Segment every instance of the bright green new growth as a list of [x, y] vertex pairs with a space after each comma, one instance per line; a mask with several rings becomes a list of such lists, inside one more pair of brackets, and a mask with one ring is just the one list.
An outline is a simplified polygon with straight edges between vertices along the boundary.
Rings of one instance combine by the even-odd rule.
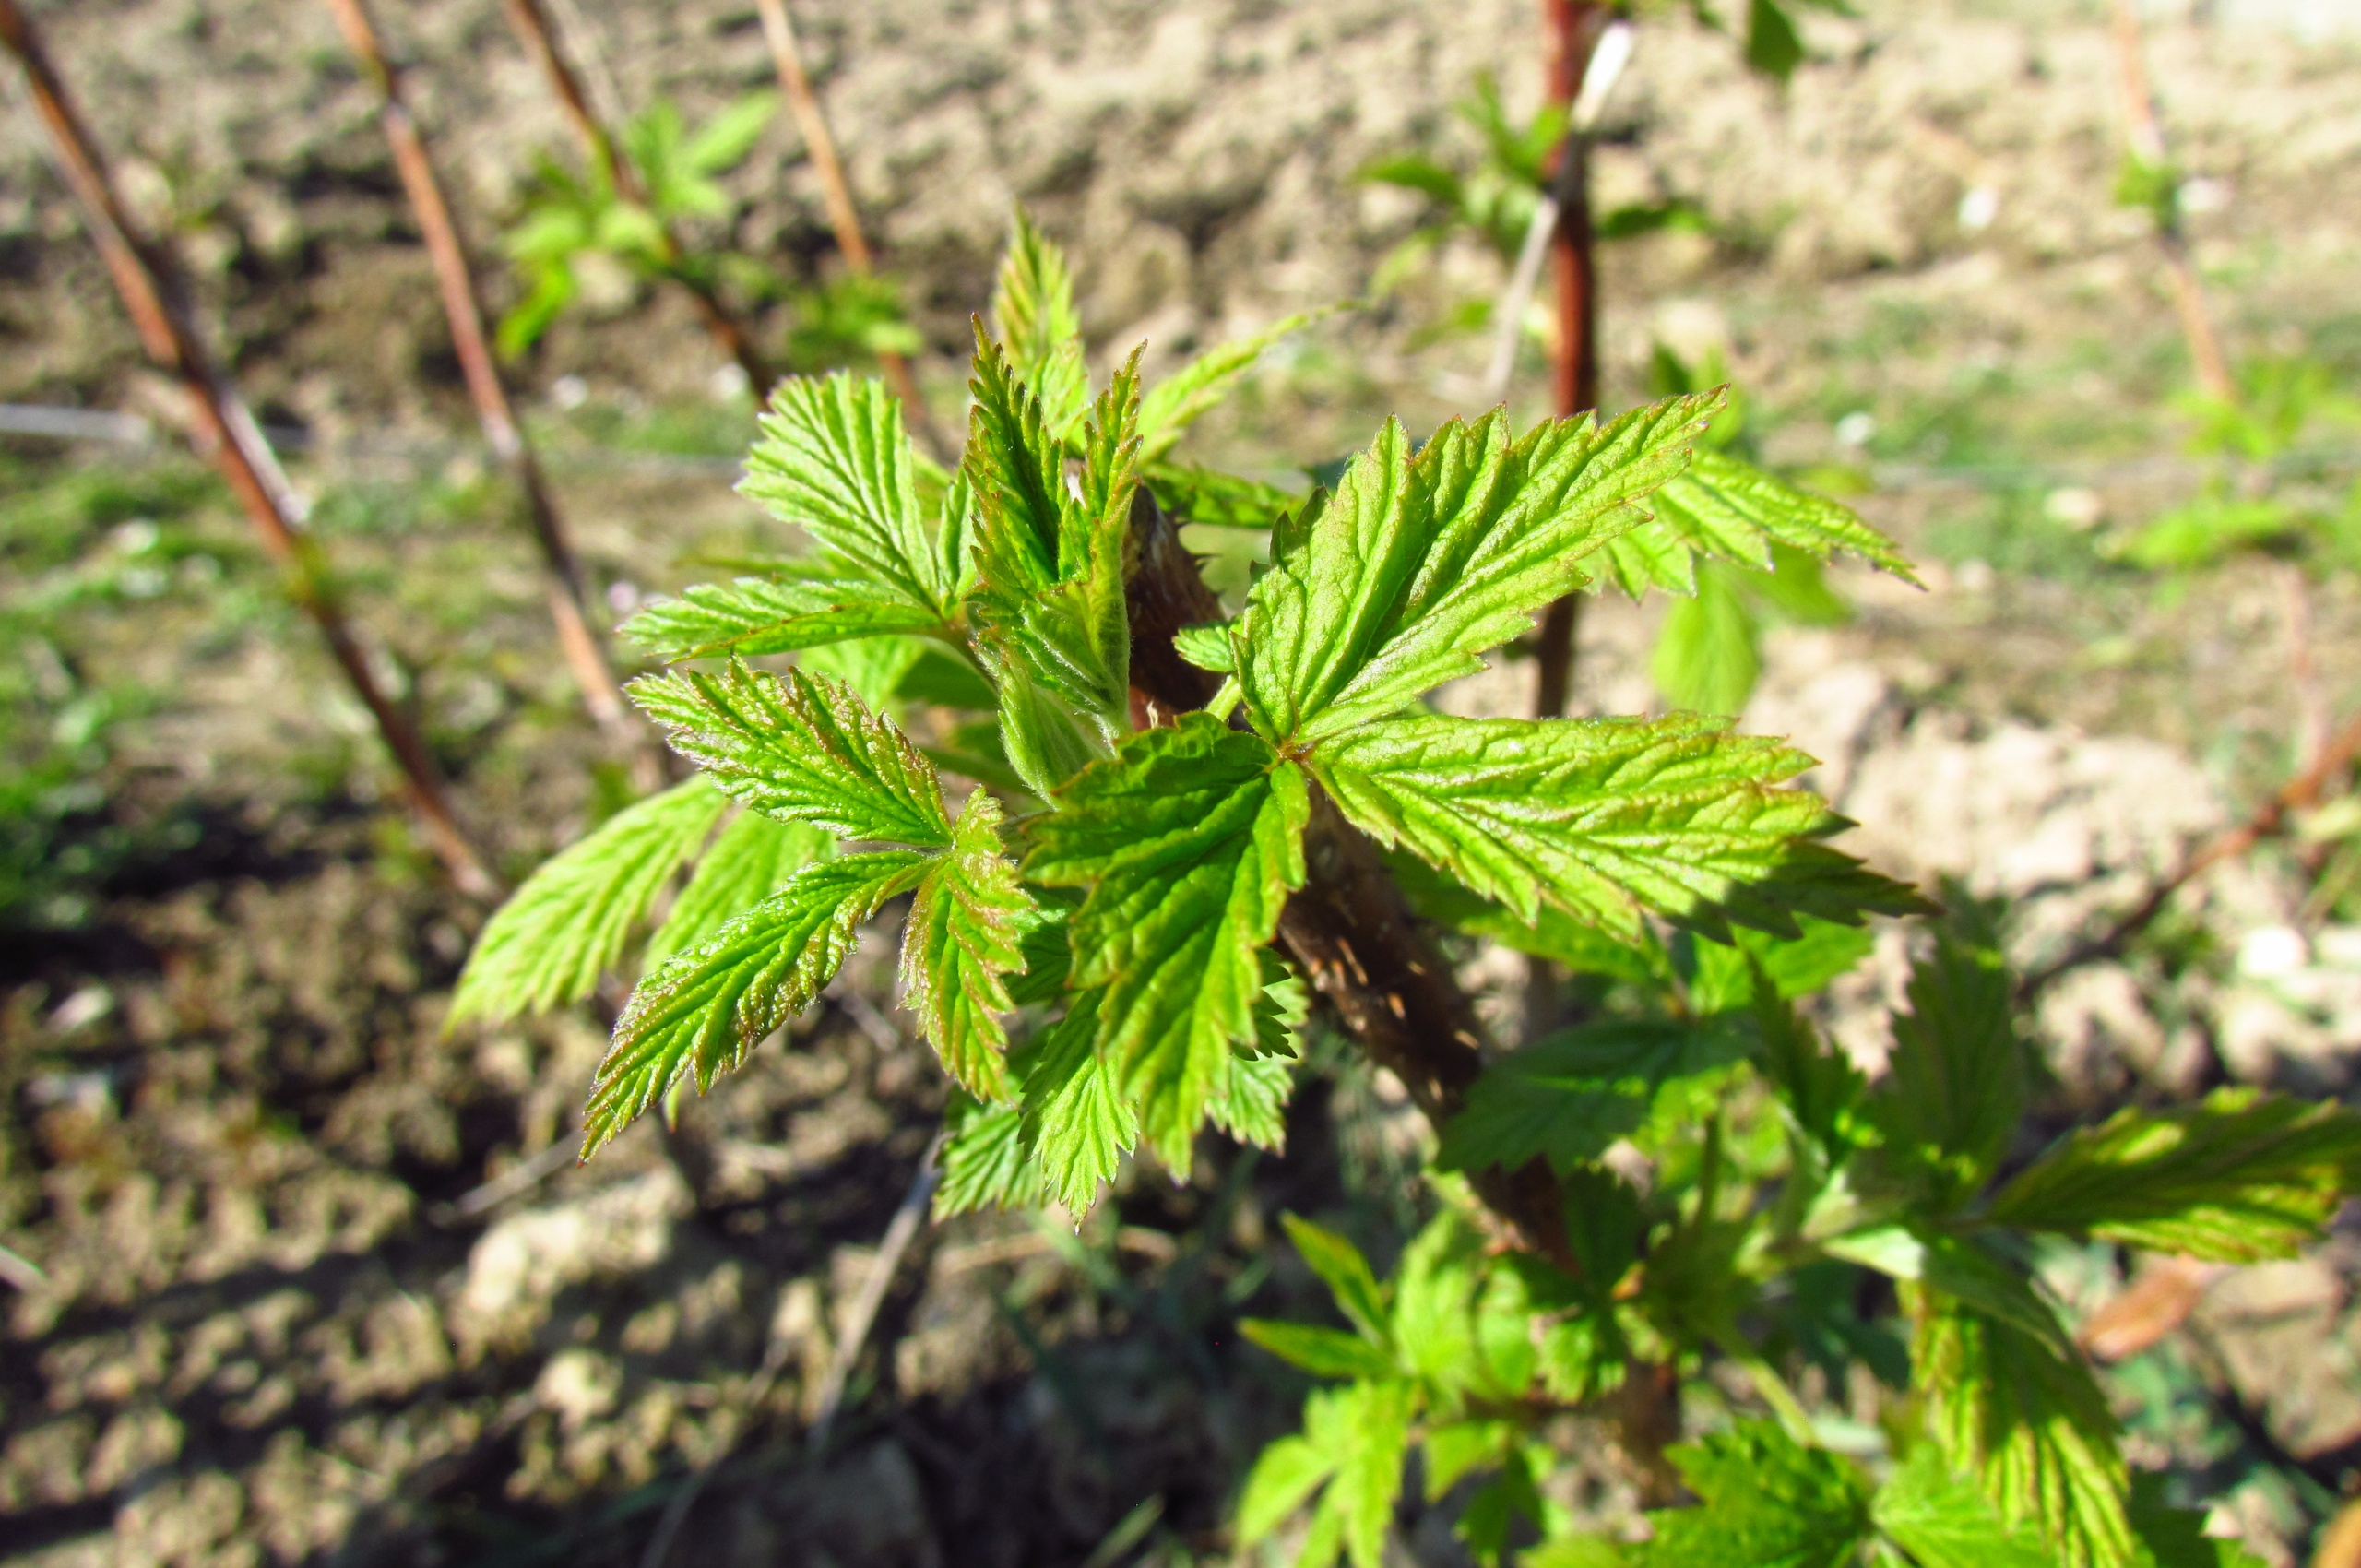
[[[1382, 1282], [1341, 1236], [1290, 1219], [1289, 1235], [1351, 1327], [1249, 1321], [1247, 1336], [1315, 1377], [1347, 1385], [1313, 1395], [1303, 1435], [1267, 1449], [1240, 1504], [1240, 1535], [1270, 1532], [1310, 1497], [1335, 1408], [1406, 1395], [1429, 1474], [1493, 1476], [1463, 1514], [1459, 1533], [1479, 1562], [1502, 1562], [1504, 1510], [1552, 1538], [1519, 1561], [1544, 1568], [1753, 1568], [1759, 1564], [1912, 1563], [1923, 1568], [2152, 1568], [2189, 1559], [2190, 1516], [2158, 1506], [2126, 1466], [2113, 1413], [2011, 1231], [2054, 1230], [2210, 1257], [2278, 1256], [2317, 1235], [2353, 1181], [2361, 1116], [2238, 1091], [2164, 1113], [2131, 1111], [2070, 1135], [1993, 1193], [1986, 1191], [2027, 1092], [2024, 1048], [2011, 1025], [2008, 976], [1984, 934], [1962, 919], [1916, 964], [1887, 1077], [1874, 1087], [1821, 1044], [1761, 958], [1750, 954], [1750, 996], [1698, 965], [1660, 1012], [1618, 1015], [1507, 1054], [1473, 1088], [1465, 1110], [1443, 1128], [1439, 1166], [1469, 1171], [1545, 1158], [1563, 1180], [1577, 1278], [1529, 1255], [1500, 1258], [1453, 1240], [1467, 1231], [1465, 1190], [1438, 1180], [1446, 1208]], [[1466, 1420], [1465, 1409], [1513, 1410], [1538, 1394], [1581, 1402], [1612, 1392], [1641, 1346], [1655, 1360], [1717, 1355], [1742, 1368], [1778, 1420], [1750, 1420], [1669, 1455], [1700, 1505], [1652, 1513], [1653, 1540], [1635, 1546], [1569, 1533], [1531, 1488], [1517, 1420]], [[1897, 1280], [1913, 1329], [1906, 1380], [1926, 1411], [1925, 1432], [1888, 1467], [1827, 1454], [1759, 1340], [1803, 1299], [1804, 1281], [1839, 1265], [1870, 1269]], [[1731, 1111], [1749, 1079], [1770, 1095], [1783, 1135], [1777, 1154], [1740, 1152]], [[1619, 1139], [1656, 1167], [1658, 1192], [1638, 1194], [1599, 1162]], [[1334, 1529], [1315, 1509], [1298, 1563], [1330, 1562]], [[1825, 983], [1831, 969], [1818, 962], [1789, 968], [1797, 991]], [[1859, 1335], [1837, 1318], [1817, 1332]], [[2249, 1562], [2225, 1545], [2219, 1562]]]
[[[1240, 1501], [1240, 1535], [1259, 1539], [1305, 1512], [1300, 1561], [1378, 1564], [1407, 1454], [1421, 1450], [1431, 1494], [1476, 1481], [1460, 1528], [1478, 1561], [1500, 1563], [1525, 1521], [1553, 1538], [1529, 1562], [1976, 1562], [2138, 1563], [2150, 1537], [2104, 1400], [2023, 1256], [2027, 1231], [2233, 1257], [2283, 1254], [2316, 1233], [2361, 1160], [2361, 1120], [2236, 1096], [2080, 1131], [1993, 1192], [2030, 1092], [2005, 967], [1980, 932], [1947, 930], [1916, 968], [1888, 1075], [1875, 1086], [1823, 1045], [1792, 1004], [1859, 960], [1865, 918], [1931, 908], [1821, 841], [1845, 824], [1790, 780], [1810, 759], [1714, 719], [1474, 720], [1435, 712], [1426, 696], [1524, 633], [1541, 606], [1600, 576], [1658, 584], [1686, 560], [1845, 548], [1907, 570], [1857, 519], [1694, 448], [1723, 395], [1684, 393], [1612, 420], [1451, 422], [1418, 448], [1391, 422], [1329, 493], [1287, 503], [1240, 615], [1178, 638], [1185, 659], [1227, 679], [1206, 709], [1136, 731], [1129, 594], [1146, 503], [1273, 516], [1262, 491], [1169, 461], [1172, 441], [1257, 351], [1220, 348], [1159, 387], [1143, 387], [1135, 353], [1092, 398], [1063, 258], [1021, 220], [974, 367], [968, 442], [954, 474], [919, 460], [884, 389], [850, 377], [786, 384], [773, 399], [744, 491], [812, 545], [775, 573], [651, 605], [629, 630], [685, 668], [632, 687], [704, 777], [632, 808], [542, 868], [487, 928], [453, 1011], [493, 1019], [587, 996], [709, 837], [715, 842], [658, 925], [586, 1109], [586, 1154], [687, 1083], [702, 1091], [822, 994], [868, 926], [900, 899], [902, 998], [954, 1081], [937, 1212], [1046, 1201], [1084, 1211], [1139, 1145], [1180, 1171], [1206, 1124], [1264, 1148], [1282, 1144], [1307, 995], [1277, 942], [1291, 897], [1323, 875], [1323, 834], [1367, 834], [1430, 919], [1564, 961], [1616, 1000], [1595, 1022], [1497, 1058], [1440, 1132], [1439, 1215], [1384, 1283], [1345, 1238], [1293, 1219], [1288, 1230], [1348, 1325], [1250, 1323], [1252, 1339], [1335, 1386], [1311, 1396], [1303, 1432], [1267, 1450]], [[1536, 1412], [1609, 1397], [1643, 1356], [1678, 1368], [1726, 1360], [1773, 1412], [1675, 1455], [1703, 1508], [1658, 1515], [1646, 1549], [1575, 1537], [1538, 1485], [1551, 1460]], [[1824, 1454], [1778, 1365], [1836, 1340], [1898, 1364], [1928, 1416], [1915, 1449], [1888, 1472]], [[1502, 1253], [1471, 1194], [1537, 1158], [1564, 1194], [1565, 1250]], [[1896, 1280], [1915, 1325], [1909, 1347], [1838, 1311], [1865, 1269]], [[1656, 1172], [1644, 1193], [1602, 1163], [1619, 1142]], [[1744, 1087], [1763, 1114], [1749, 1128], [1730, 1110]], [[955, 813], [941, 775], [970, 781]]]

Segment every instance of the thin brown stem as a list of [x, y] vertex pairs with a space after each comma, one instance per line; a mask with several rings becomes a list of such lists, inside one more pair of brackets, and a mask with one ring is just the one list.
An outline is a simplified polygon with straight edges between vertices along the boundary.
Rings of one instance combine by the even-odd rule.
[[400, 74], [388, 58], [363, 0], [326, 0], [352, 53], [380, 101], [379, 116], [397, 172], [427, 247], [453, 344], [485, 439], [519, 489], [549, 583], [550, 608], [562, 652], [594, 719], [622, 750], [652, 758], [648, 734], [633, 720], [596, 629], [591, 592], [562, 514], [518, 419], [489, 342], [481, 300], [449, 202], [406, 99]]
[[2300, 562], [2284, 561], [2275, 564], [2283, 600], [2283, 619], [2291, 682], [2297, 712], [2295, 757], [2298, 769], [2309, 767], [2330, 742], [2333, 722], [2330, 696], [2318, 664], [2308, 579]]
[[[539, 0], [504, 0], [512, 29], [546, 77], [594, 170], [624, 199], [646, 204], [647, 192], [628, 159], [621, 155], [613, 132], [594, 107], [579, 76], [562, 51]], [[778, 378], [776, 371], [755, 346], [751, 333], [708, 282], [681, 265], [687, 252], [669, 225], [659, 224], [666, 276], [686, 291], [710, 338], [744, 374], [757, 402], [765, 400]]]
[[291, 596], [318, 630], [348, 683], [375, 722], [432, 846], [459, 889], [472, 897], [489, 897], [498, 885], [457, 823], [440, 768], [410, 717], [386, 693], [348, 620], [314, 540], [303, 526], [303, 507], [240, 394], [211, 360], [187, 313], [185, 276], [172, 250], [134, 225], [115, 187], [102, 151], [62, 83], [32, 23], [14, 0], [0, 0], [0, 40], [18, 60], [60, 170], [151, 361], [180, 382], [189, 399], [200, 447], [216, 462], [246, 512], [266, 552], [281, 569]]
[[[1542, 0], [1549, 43], [1548, 97], [1570, 116], [1552, 179], [1559, 218], [1550, 246], [1558, 329], [1552, 379], [1555, 412], [1564, 418], [1596, 407], [1598, 398], [1596, 251], [1587, 177], [1587, 137], [1572, 120], [1572, 108], [1608, 14], [1595, 0]], [[1540, 622], [1535, 647], [1536, 668], [1536, 716], [1544, 719], [1563, 717], [1571, 698], [1577, 647], [1579, 596], [1571, 594], [1551, 604]], [[1546, 1032], [1559, 1014], [1560, 990], [1556, 967], [1545, 957], [1527, 957], [1525, 1010], [1527, 1037]]]
[[[2165, 264], [2168, 283], [2198, 379], [2208, 394], [2225, 401], [2236, 402], [2237, 390], [2185, 234], [2175, 211], [2158, 214], [2157, 240]], [[2161, 172], [2170, 167], [2168, 148], [2145, 68], [2135, 0], [2114, 0], [2113, 27], [2118, 90], [2128, 151], [2136, 163]]]
[[[834, 137], [805, 66], [797, 36], [783, 0], [758, 0], [758, 8], [777, 76], [821, 184], [831, 227], [848, 267], [857, 275], [867, 276], [873, 271], [873, 256], [865, 238]], [[883, 350], [876, 354], [882, 372], [905, 410], [910, 430], [939, 457], [952, 455], [931, 419], [908, 361], [897, 351]]]
[[2355, 716], [2331, 736], [2310, 763], [2263, 802], [2248, 820], [2207, 841], [2154, 885], [2138, 904], [2109, 924], [2105, 931], [2076, 944], [2049, 964], [2026, 974], [2016, 988], [2020, 1004], [2029, 1002], [2062, 975], [2092, 962], [2112, 958], [2161, 915], [2179, 891], [2213, 866], [2243, 855], [2262, 842], [2284, 836], [2292, 826], [2296, 814], [2318, 806], [2331, 788], [2361, 756], [2361, 716]]

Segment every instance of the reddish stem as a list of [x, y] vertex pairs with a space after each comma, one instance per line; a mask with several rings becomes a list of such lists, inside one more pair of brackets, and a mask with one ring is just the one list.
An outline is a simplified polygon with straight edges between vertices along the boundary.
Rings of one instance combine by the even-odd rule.
[[595, 629], [590, 591], [564, 521], [519, 422], [490, 345], [480, 294], [447, 198], [405, 97], [401, 77], [389, 60], [362, 0], [326, 0], [364, 74], [380, 97], [380, 122], [429, 254], [456, 353], [485, 439], [520, 488], [548, 578], [550, 608], [562, 651], [594, 718], [610, 737], [631, 751], [650, 755], [645, 732], [634, 723]]
[[353, 693], [369, 711], [403, 778], [407, 796], [455, 884], [470, 897], [491, 897], [498, 885], [457, 823], [441, 770], [409, 717], [386, 694], [350, 626], [303, 518], [303, 506], [240, 394], [210, 359], [185, 310], [189, 291], [175, 255], [161, 242], [141, 234], [121, 199], [99, 144], [71, 100], [29, 17], [11, 0], [0, 0], [0, 40], [18, 60], [63, 174], [151, 361], [180, 382], [189, 399], [201, 447], [214, 459], [246, 511], [265, 551], [284, 572], [290, 593], [318, 630]]

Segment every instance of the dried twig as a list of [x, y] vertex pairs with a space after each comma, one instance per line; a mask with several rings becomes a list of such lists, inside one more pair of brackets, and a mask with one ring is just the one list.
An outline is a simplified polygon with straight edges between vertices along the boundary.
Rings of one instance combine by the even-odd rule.
[[621, 748], [647, 763], [656, 761], [647, 732], [632, 719], [594, 625], [591, 592], [550, 487], [514, 410], [485, 330], [481, 295], [448, 201], [406, 100], [400, 74], [390, 62], [362, 0], [326, 0], [366, 77], [379, 97], [379, 119], [430, 256], [457, 357], [486, 440], [519, 487], [548, 579], [550, 610], [564, 656], [595, 720]]
[[[847, 265], [857, 276], [872, 273], [873, 262], [830, 128], [804, 65], [798, 40], [783, 0], [758, 0], [758, 8], [777, 76], [822, 186], [831, 227]], [[939, 457], [951, 455], [931, 422], [908, 360], [897, 351], [883, 350], [876, 354], [881, 369], [903, 406], [910, 430]]]
[[284, 573], [290, 593], [317, 628], [353, 693], [373, 716], [432, 846], [459, 889], [474, 897], [494, 894], [496, 882], [457, 823], [439, 766], [409, 715], [386, 693], [346, 616], [315, 542], [304, 526], [304, 508], [242, 397], [210, 358], [188, 314], [185, 276], [172, 250], [134, 225], [113, 184], [104, 155], [60, 80], [29, 17], [14, 0], [0, 0], [0, 40], [18, 60], [60, 169], [151, 361], [181, 383], [189, 398], [199, 439], [245, 508], [266, 552]]
[[881, 1241], [880, 1248], [836, 1344], [816, 1395], [809, 1446], [813, 1453], [825, 1451], [842, 1401], [845, 1386], [905, 1255], [923, 1223], [939, 1178], [938, 1157], [943, 1136], [939, 1131], [929, 1146], [913, 1178]]
[[47, 1276], [40, 1267], [7, 1247], [0, 1244], [0, 1280], [21, 1291], [30, 1291], [47, 1285]]
[[[698, 1498], [736, 1448], [735, 1438], [743, 1433], [732, 1433], [733, 1439], [693, 1470], [669, 1502], [641, 1557], [641, 1568], [661, 1568], [674, 1541]], [[749, 1417], [759, 1411], [786, 1365], [793, 1336], [783, 1325], [784, 1311], [775, 1316], [765, 1355], [743, 1392], [740, 1404]]]
[[[591, 102], [581, 79], [560, 49], [539, 0], [504, 0], [513, 29], [549, 82], [594, 169], [625, 199], [645, 202], [647, 194], [628, 160], [620, 154], [612, 130]], [[685, 251], [670, 227], [659, 226], [667, 275], [688, 293], [713, 341], [743, 371], [757, 402], [765, 399], [778, 374], [754, 345], [751, 333], [708, 283], [676, 265]]]
[[2295, 815], [2318, 806], [2332, 784], [2361, 756], [2361, 716], [2356, 716], [2331, 736], [2308, 766], [2274, 793], [2245, 822], [2206, 842], [2153, 886], [2142, 901], [2096, 935], [2079, 943], [2049, 964], [2027, 973], [2017, 985], [2018, 1002], [2028, 1003], [2063, 974], [2092, 962], [2114, 957], [2167, 908], [2177, 892], [2214, 865], [2241, 856], [2261, 842], [2285, 835], [2293, 826]]
[[2083, 1322], [2075, 1337], [2084, 1349], [2100, 1361], [2116, 1361], [2139, 1353], [2159, 1342], [2183, 1324], [2227, 1265], [2182, 1256], [2165, 1256], [2152, 1260], [2128, 1287], [2094, 1310]]
[[435, 1216], [438, 1219], [463, 1220], [472, 1218], [526, 1193], [571, 1164], [579, 1163], [572, 1137], [560, 1135], [543, 1149], [459, 1196]]

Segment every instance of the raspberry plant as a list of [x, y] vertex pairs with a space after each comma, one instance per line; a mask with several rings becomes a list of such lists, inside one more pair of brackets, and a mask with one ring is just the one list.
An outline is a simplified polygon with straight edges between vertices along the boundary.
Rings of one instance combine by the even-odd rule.
[[[1063, 259], [1021, 219], [974, 357], [968, 444], [955, 472], [916, 454], [883, 384], [847, 375], [786, 381], [771, 398], [742, 490], [813, 544], [771, 571], [650, 605], [624, 631], [677, 668], [633, 689], [698, 776], [622, 813], [541, 868], [484, 930], [452, 1014], [492, 1019], [587, 998], [684, 868], [694, 869], [653, 929], [584, 1114], [587, 1158], [638, 1116], [738, 1065], [821, 992], [873, 917], [901, 898], [901, 996], [953, 1082], [936, 1212], [1052, 1201], [1079, 1215], [1134, 1154], [1184, 1173], [1205, 1130], [1276, 1147], [1308, 1029], [1331, 1029], [1400, 1079], [1440, 1133], [1427, 1182], [1435, 1216], [1385, 1281], [1345, 1238], [1289, 1216], [1289, 1234], [1349, 1325], [1252, 1322], [1250, 1337], [1329, 1384], [1256, 1465], [1239, 1506], [1242, 1540], [1290, 1529], [1294, 1562], [1377, 1568], [1415, 1447], [1430, 1496], [1462, 1488], [1461, 1535], [1480, 1561], [1559, 1564], [2174, 1564], [2218, 1559], [2127, 1467], [2103, 1395], [2030, 1266], [2029, 1238], [2053, 1234], [2229, 1260], [2284, 1255], [2318, 1231], [2352, 1180], [2361, 1125], [2343, 1111], [2238, 1093], [2073, 1131], [2028, 1164], [2017, 1141], [2035, 1078], [2003, 964], [1967, 910], [1940, 928], [1916, 971], [1888, 1072], [1875, 1084], [1821, 1042], [1795, 1004], [1864, 956], [1867, 917], [1933, 913], [1926, 900], [1824, 843], [1844, 822], [1791, 780], [1810, 759], [1713, 719], [1459, 719], [1427, 700], [1594, 576], [1643, 584], [1713, 554], [1792, 536], [1892, 557], [1865, 524], [1706, 447], [1721, 389], [1513, 432], [1500, 410], [1413, 439], [1390, 421], [1329, 492], [1299, 499], [1172, 460], [1173, 444], [1276, 334], [1216, 350], [1151, 388], [1133, 358], [1092, 398]], [[1585, 979], [1589, 1017], [1518, 1051], [1491, 1051], [1436, 929], [1475, 932], [1560, 961]], [[1611, 1413], [1624, 1460], [1656, 1513], [1641, 1545], [1578, 1534], [1551, 1483], [1560, 1416]], [[1271, 562], [1228, 616], [1178, 541], [1176, 520], [1269, 526]], [[1880, 1431], [1814, 1416], [1788, 1379], [1810, 1364], [1840, 1386], [1857, 1362], [1903, 1389]], [[1856, 1305], [1880, 1277], [1899, 1291], [1910, 1343]]]

